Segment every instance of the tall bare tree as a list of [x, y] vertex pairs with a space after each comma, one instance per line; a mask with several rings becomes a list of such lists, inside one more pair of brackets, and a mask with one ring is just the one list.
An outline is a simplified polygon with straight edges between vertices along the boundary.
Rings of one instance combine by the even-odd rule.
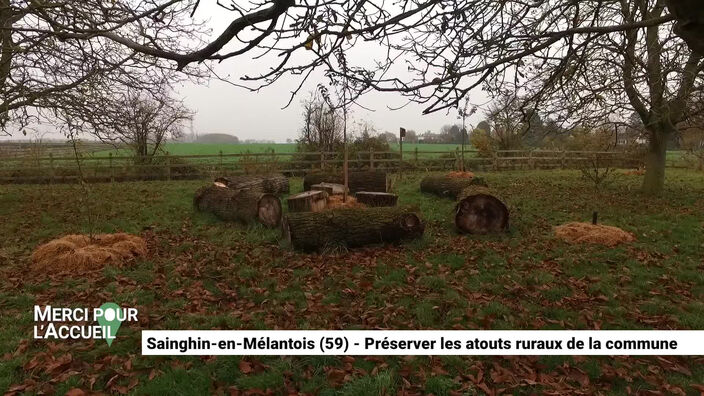
[[127, 146], [133, 150], [136, 163], [150, 163], [155, 155], [160, 151], [167, 140], [181, 137], [186, 126], [192, 119], [193, 113], [180, 101], [173, 98], [165, 83], [156, 90], [141, 91], [130, 88], [120, 91], [113, 91], [107, 96], [86, 93], [81, 104], [65, 108], [58, 116], [65, 127], [96, 137], [102, 141]]
[[303, 112], [302, 110], [303, 122], [298, 141], [303, 151], [312, 151], [333, 152], [337, 150], [342, 143], [343, 136], [343, 123], [341, 111], [333, 107], [323, 99], [317, 91], [310, 94], [310, 97], [302, 102]]
[[[52, 118], [66, 107], [73, 107], [82, 102], [87, 92], [94, 93], [99, 89], [106, 96], [117, 87], [130, 87], [136, 90], [157, 90], [164, 81], [175, 82], [187, 76], [199, 77], [201, 73], [195, 68], [184, 69], [185, 74], [175, 75], [170, 61], [148, 55], [124, 45], [119, 41], [148, 42], [157, 47], [175, 50], [188, 50], [189, 45], [199, 45], [198, 34], [205, 33], [204, 28], [189, 18], [194, 2], [189, 1], [119, 0], [113, 1], [91, 0], [54, 2], [43, 0], [0, 0], [0, 131], [7, 133], [43, 117]], [[121, 40], [112, 40], [111, 35], [119, 35]]]

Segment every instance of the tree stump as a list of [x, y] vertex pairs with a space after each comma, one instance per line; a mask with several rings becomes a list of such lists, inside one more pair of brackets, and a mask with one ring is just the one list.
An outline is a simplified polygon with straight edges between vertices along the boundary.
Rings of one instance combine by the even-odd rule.
[[322, 249], [344, 247], [351, 248], [373, 244], [394, 242], [421, 237], [425, 227], [419, 215], [406, 208], [369, 208], [332, 210], [315, 213], [289, 213], [284, 219], [282, 225], [284, 238], [288, 240], [294, 248], [306, 251], [313, 251]]
[[246, 224], [258, 222], [268, 227], [276, 227], [281, 223], [282, 209], [280, 200], [272, 194], [262, 193], [255, 189], [234, 190], [230, 188], [210, 184], [197, 190], [194, 197], [194, 205], [197, 210], [212, 213], [222, 220], [242, 222]]
[[[378, 171], [356, 171], [354, 172], [349, 172], [349, 176], [348, 185], [350, 192], [355, 193], [359, 191], [366, 191], [387, 192], [391, 186], [386, 172]], [[309, 191], [314, 184], [327, 183], [344, 184], [343, 173], [319, 172], [313, 172], [308, 174], [303, 178], [304, 190]]]
[[481, 186], [487, 186], [487, 185], [484, 179], [480, 177], [466, 178], [450, 177], [446, 175], [429, 175], [422, 179], [420, 186], [421, 192], [434, 194], [443, 197], [457, 199], [465, 188], [476, 185]]
[[394, 194], [389, 193], [360, 191], [355, 194], [357, 201], [366, 205], [370, 207], [393, 207], [397, 205], [398, 196]]
[[311, 186], [311, 191], [325, 191], [329, 196], [336, 195], [343, 195], [345, 191], [345, 188], [343, 184], [329, 183], [318, 183], [320, 184], [315, 184]]
[[509, 210], [505, 203], [493, 192], [489, 189], [483, 186], [470, 186], [461, 193], [461, 199], [455, 207], [455, 225], [462, 232], [474, 234], [483, 234], [503, 232], [508, 230], [509, 224]]
[[228, 187], [235, 190], [244, 189], [257, 189], [264, 193], [279, 195], [290, 192], [289, 179], [282, 175], [270, 174], [268, 175], [237, 175], [226, 177], [217, 177], [214, 182], [223, 184]]
[[289, 212], [318, 212], [324, 210], [327, 206], [327, 193], [323, 191], [308, 191], [290, 196], [287, 201]]

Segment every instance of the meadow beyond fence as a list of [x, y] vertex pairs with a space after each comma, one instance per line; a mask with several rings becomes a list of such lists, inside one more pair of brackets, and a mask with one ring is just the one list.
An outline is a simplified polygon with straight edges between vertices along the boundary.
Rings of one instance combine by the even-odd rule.
[[[343, 159], [339, 152], [277, 152], [272, 151], [255, 153], [188, 155], [174, 155], [167, 153], [157, 156], [145, 158], [110, 153], [106, 156], [83, 154], [78, 156], [56, 155], [0, 158], [0, 183], [62, 183], [78, 181], [81, 174], [87, 182], [109, 182], [143, 180], [182, 180], [208, 178], [231, 174], [283, 173], [289, 176], [301, 175], [311, 171], [322, 170], [333, 171], [342, 169]], [[421, 150], [416, 147], [412, 150], [380, 152], [369, 151], [350, 153], [349, 165], [351, 170], [381, 170], [389, 172], [460, 170], [463, 162], [466, 170], [483, 171], [557, 169], [569, 169], [589, 167], [636, 168], [643, 166], [641, 159], [622, 151], [572, 151], [512, 150], [496, 151], [490, 156], [481, 157], [476, 149], [463, 151]], [[669, 165], [680, 167], [673, 160]]]

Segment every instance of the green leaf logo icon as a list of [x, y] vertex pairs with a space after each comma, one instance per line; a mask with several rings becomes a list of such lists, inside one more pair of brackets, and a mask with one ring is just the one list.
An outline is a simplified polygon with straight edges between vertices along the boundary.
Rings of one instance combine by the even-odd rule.
[[100, 326], [104, 328], [105, 334], [105, 339], [110, 347], [115, 338], [118, 330], [121, 325], [121, 320], [118, 319], [118, 314], [120, 307], [116, 303], [110, 302], [102, 305], [100, 308], [104, 314], [98, 318], [98, 322]]

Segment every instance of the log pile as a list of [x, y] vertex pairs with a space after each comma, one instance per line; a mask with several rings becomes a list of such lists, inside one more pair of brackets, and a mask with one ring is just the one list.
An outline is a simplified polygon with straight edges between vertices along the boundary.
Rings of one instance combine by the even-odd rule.
[[505, 203], [499, 198], [497, 194], [488, 188], [483, 186], [470, 186], [461, 192], [460, 199], [455, 208], [455, 225], [462, 232], [474, 234], [483, 234], [503, 232], [508, 230], [509, 224], [509, 210]]
[[[386, 172], [378, 171], [359, 171], [355, 172], [349, 172], [349, 176], [348, 184], [350, 192], [354, 193], [362, 191], [387, 192], [390, 186], [390, 182]], [[305, 191], [311, 190], [313, 185], [323, 183], [327, 183], [344, 184], [344, 177], [342, 173], [320, 172], [308, 173], [304, 178], [303, 185]]]
[[194, 198], [194, 205], [197, 210], [214, 214], [219, 218], [226, 221], [235, 221], [247, 224], [258, 222], [268, 227], [276, 227], [280, 224], [282, 213], [281, 201], [275, 195], [262, 192], [256, 188], [236, 190], [228, 187], [223, 187], [217, 183], [209, 186], [202, 187], [196, 191]]
[[480, 177], [464, 178], [452, 177], [448, 175], [430, 175], [422, 179], [420, 186], [421, 192], [433, 194], [454, 199], [458, 199], [464, 189], [471, 186], [487, 186], [487, 185], [484, 179]]
[[273, 194], [278, 196], [290, 192], [289, 180], [284, 175], [278, 174], [269, 174], [267, 175], [238, 175], [226, 177], [220, 177], [214, 180], [216, 183], [220, 183], [234, 190], [249, 189], [253, 189], [258, 190], [263, 193]]
[[283, 235], [296, 250], [311, 251], [343, 247], [348, 248], [358, 247], [372, 244], [397, 242], [408, 239], [419, 238], [423, 235], [424, 225], [419, 215], [408, 209], [381, 207], [379, 208], [348, 209], [313, 212], [290, 213], [283, 219]]
[[374, 192], [360, 191], [355, 194], [355, 197], [358, 202], [370, 207], [393, 207], [397, 205], [398, 196], [395, 194], [380, 192]]

